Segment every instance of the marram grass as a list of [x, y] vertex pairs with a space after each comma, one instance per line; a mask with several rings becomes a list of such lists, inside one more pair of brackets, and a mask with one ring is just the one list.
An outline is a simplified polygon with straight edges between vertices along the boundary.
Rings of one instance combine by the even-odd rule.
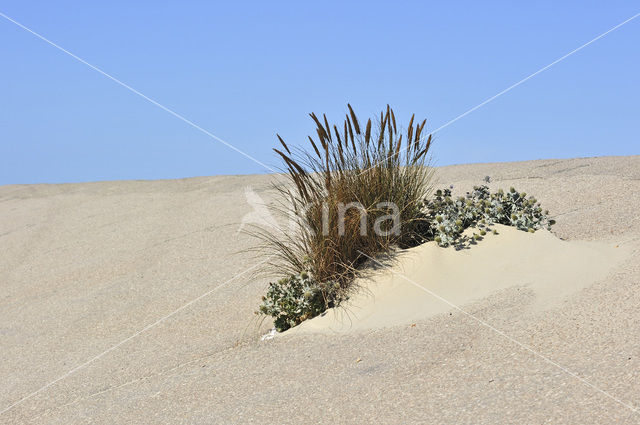
[[326, 116], [310, 115], [316, 126], [316, 135], [308, 138], [307, 149], [290, 146], [278, 135], [281, 147], [274, 150], [281, 159], [289, 184], [277, 186], [279, 198], [276, 210], [286, 216], [295, 218], [293, 225], [280, 230], [256, 229], [253, 233], [262, 241], [258, 249], [275, 259], [269, 263], [280, 276], [295, 276], [305, 273], [316, 283], [326, 307], [336, 305], [348, 295], [357, 272], [368, 257], [389, 251], [394, 247], [409, 247], [423, 242], [421, 234], [427, 224], [421, 211], [422, 201], [431, 188], [432, 169], [429, 165], [429, 152], [433, 138], [424, 134], [426, 119], [416, 124], [412, 115], [405, 133], [398, 126], [394, 112], [389, 106], [374, 120], [360, 121], [349, 104], [348, 111], [342, 124], [330, 125]]

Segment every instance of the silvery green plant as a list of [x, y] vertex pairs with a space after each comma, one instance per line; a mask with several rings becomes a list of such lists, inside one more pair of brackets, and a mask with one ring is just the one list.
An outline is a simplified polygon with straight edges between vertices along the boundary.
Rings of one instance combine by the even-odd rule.
[[336, 295], [327, 297], [327, 294], [337, 294], [338, 285], [331, 282], [317, 282], [310, 272], [304, 271], [300, 273], [284, 278], [270, 284], [266, 295], [262, 297], [262, 303], [256, 313], [273, 316], [275, 330], [281, 332], [297, 325], [304, 321], [320, 314], [335, 304], [337, 299]]
[[[490, 227], [495, 223], [512, 226], [525, 231], [534, 232], [542, 227], [549, 229], [556, 222], [548, 218], [549, 211], [543, 211], [536, 198], [527, 198], [526, 193], [516, 191], [512, 186], [507, 193], [501, 189], [491, 194], [487, 185], [473, 187], [473, 191], [467, 193], [465, 197], [452, 198], [450, 189], [437, 190], [433, 198], [424, 201], [423, 208], [428, 224], [426, 239], [434, 240], [437, 244], [444, 247], [449, 246], [463, 247], [467, 243], [474, 243], [482, 238], [488, 231], [497, 232]], [[469, 237], [463, 235], [464, 230], [470, 227], [478, 228], [479, 233]]]
[[429, 223], [426, 238], [428, 240], [434, 240], [441, 246], [447, 246], [456, 244], [461, 238], [463, 232], [476, 218], [474, 209], [470, 208], [464, 198], [452, 199], [450, 188], [436, 191], [433, 199], [425, 201], [424, 207], [426, 215], [426, 222]]

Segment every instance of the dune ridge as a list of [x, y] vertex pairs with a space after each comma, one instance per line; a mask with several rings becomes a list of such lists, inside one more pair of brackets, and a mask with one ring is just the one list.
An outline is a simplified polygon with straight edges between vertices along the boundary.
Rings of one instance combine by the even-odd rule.
[[[230, 282], [1, 415], [0, 423], [327, 423], [621, 423], [637, 423], [637, 415], [627, 408], [459, 312], [404, 318], [401, 325], [337, 333], [318, 332], [260, 341], [272, 324], [253, 315], [269, 280], [245, 275], [229, 280], [261, 261], [245, 250], [253, 241], [236, 230], [252, 209], [244, 197], [247, 187], [269, 202], [271, 175], [205, 177], [181, 180], [104, 182], [56, 185], [13, 185], [0, 187], [0, 405], [1, 410], [223, 283]], [[482, 285], [477, 300], [458, 299], [471, 314], [631, 406], [640, 406], [640, 261], [640, 156], [540, 160], [510, 163], [456, 165], [436, 169], [437, 187], [453, 185], [458, 195], [491, 175], [491, 190], [513, 186], [535, 196], [557, 221], [552, 236], [538, 232], [529, 239], [554, 237], [553, 244], [594, 250], [614, 255], [612, 268], [583, 285], [561, 284], [570, 291], [556, 301], [544, 294], [544, 287], [511, 286], [485, 293]], [[510, 242], [507, 230], [460, 254], [474, 258]], [[447, 257], [457, 253], [440, 249], [438, 254]]]

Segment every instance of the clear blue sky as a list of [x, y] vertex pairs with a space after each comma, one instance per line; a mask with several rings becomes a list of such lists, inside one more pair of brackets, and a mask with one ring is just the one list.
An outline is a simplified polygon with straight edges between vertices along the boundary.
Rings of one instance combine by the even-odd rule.
[[[269, 165], [280, 165], [271, 151], [278, 131], [290, 144], [302, 144], [314, 128], [308, 112], [327, 113], [331, 121], [341, 120], [349, 101], [361, 117], [376, 114], [389, 102], [405, 125], [411, 113], [428, 119], [427, 129], [436, 128], [640, 11], [636, 1], [452, 2], [184, 2], [126, 1], [93, 2], [10, 1], [1, 2], [0, 11]], [[264, 169], [8, 21], [0, 17], [0, 184], [174, 178], [206, 175], [262, 173]], [[439, 132], [433, 151], [437, 165], [590, 156], [640, 154], [640, 17]]]

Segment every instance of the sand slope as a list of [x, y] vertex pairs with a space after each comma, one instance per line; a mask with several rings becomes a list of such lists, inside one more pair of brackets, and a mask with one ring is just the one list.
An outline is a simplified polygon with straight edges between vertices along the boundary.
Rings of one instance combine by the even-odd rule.
[[[462, 423], [485, 424], [518, 423], [639, 423], [633, 411], [505, 337], [513, 338], [628, 405], [640, 405], [640, 157], [634, 156], [451, 166], [437, 170], [441, 185], [454, 185], [454, 191], [464, 192], [490, 174], [493, 188], [514, 186], [536, 196], [557, 218], [554, 235], [571, 242], [629, 250], [629, 254], [602, 276], [590, 276], [583, 289], [575, 288], [575, 279], [558, 280], [557, 291], [571, 290], [554, 304], [539, 309], [537, 300], [548, 299], [534, 285], [509, 286], [463, 301], [465, 310], [502, 332], [503, 336], [456, 311], [393, 326], [336, 334], [316, 333], [259, 341], [272, 323], [258, 321], [253, 314], [269, 281], [242, 275], [259, 261], [243, 251], [252, 241], [236, 231], [244, 216], [252, 211], [245, 198], [246, 187], [269, 199], [269, 176], [225, 176], [166, 181], [132, 181], [61, 185], [0, 186], [0, 411], [36, 391], [40, 391], [0, 416], [0, 423], [270, 423]], [[476, 256], [491, 248], [493, 238], [462, 255]], [[506, 232], [494, 240], [509, 242]], [[430, 309], [437, 305], [423, 297]]]
[[444, 249], [431, 242], [399, 253], [391, 266], [355, 283], [361, 288], [347, 303], [286, 332], [286, 334], [351, 332], [411, 324], [448, 311], [456, 310], [454, 306], [463, 306], [508, 288], [532, 290], [536, 298], [533, 307], [543, 309], [554, 307], [569, 295], [602, 279], [630, 254], [628, 247], [610, 243], [575, 241], [562, 241], [544, 229], [533, 234], [502, 225], [495, 225], [498, 235], [489, 234], [477, 244], [462, 250]]

